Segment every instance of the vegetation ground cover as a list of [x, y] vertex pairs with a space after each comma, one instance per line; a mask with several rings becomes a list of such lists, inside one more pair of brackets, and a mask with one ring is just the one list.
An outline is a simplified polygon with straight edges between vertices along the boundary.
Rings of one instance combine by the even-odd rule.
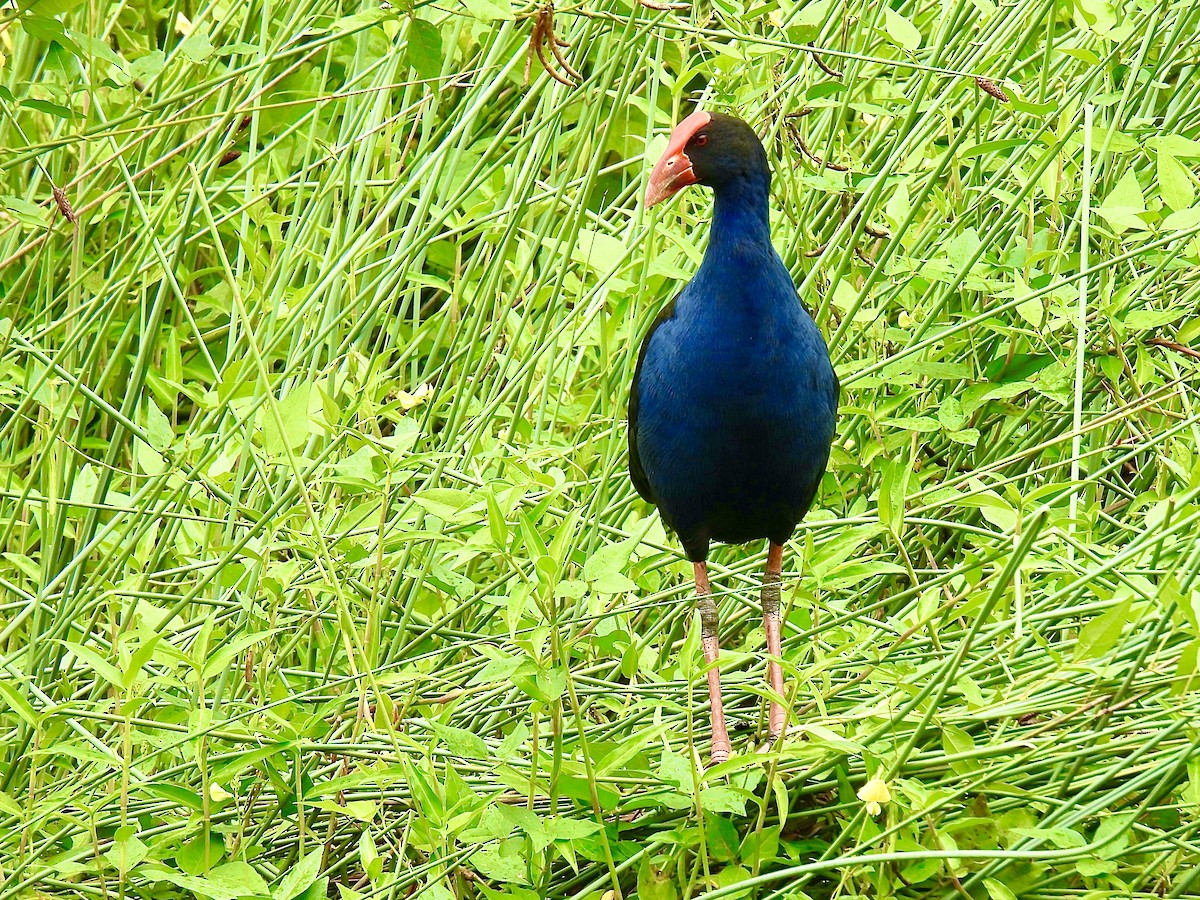
[[[19, 897], [644, 897], [1175, 897], [1200, 895], [1200, 731], [1197, 720], [1200, 271], [1198, 5], [1148, 0], [714, 0], [676, 9], [594, 0], [547, 10], [495, 0], [396, 3], [23, 0], [0, 10], [0, 900]], [[795, 729], [780, 746], [760, 745], [766, 701], [757, 596], [761, 549], [722, 548], [714, 557], [735, 757], [705, 771], [704, 676], [685, 563], [625, 476], [624, 402], [640, 334], [699, 262], [709, 202], [698, 190], [648, 215], [638, 199], [667, 129], [699, 99], [753, 122], [774, 158], [774, 239], [829, 341], [844, 390], [837, 443], [816, 507], [788, 550], [784, 653]]]

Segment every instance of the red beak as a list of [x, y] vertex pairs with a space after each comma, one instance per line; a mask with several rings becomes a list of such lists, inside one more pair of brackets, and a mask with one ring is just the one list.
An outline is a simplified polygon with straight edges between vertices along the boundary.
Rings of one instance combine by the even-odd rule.
[[708, 112], [696, 111], [689, 115], [676, 126], [669, 139], [668, 146], [650, 174], [645, 197], [647, 209], [666, 199], [688, 185], [696, 183], [698, 179], [693, 170], [691, 162], [683, 150], [696, 132], [710, 123], [711, 117]]

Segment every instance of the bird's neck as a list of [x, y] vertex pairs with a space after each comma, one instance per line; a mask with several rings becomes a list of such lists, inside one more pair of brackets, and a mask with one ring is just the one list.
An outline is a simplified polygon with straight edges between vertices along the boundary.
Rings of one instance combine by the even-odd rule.
[[769, 221], [769, 174], [763, 173], [743, 177], [723, 183], [715, 189], [715, 202], [708, 249], [705, 255], [717, 258], [771, 248]]

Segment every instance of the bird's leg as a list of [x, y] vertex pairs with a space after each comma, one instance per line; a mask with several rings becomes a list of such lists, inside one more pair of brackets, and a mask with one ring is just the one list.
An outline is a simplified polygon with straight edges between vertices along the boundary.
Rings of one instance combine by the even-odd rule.
[[[768, 652], [772, 657], [781, 658], [780, 586], [783, 546], [772, 542], [769, 547], [768, 559], [762, 582], [761, 599]], [[769, 733], [772, 739], [778, 737], [784, 730], [786, 723], [786, 711], [781, 703], [772, 699], [769, 712]], [[768, 662], [767, 672], [769, 685], [776, 694], [783, 696], [784, 687], [782, 670], [779, 663], [772, 659]]]
[[706, 663], [710, 665], [707, 676], [711, 710], [711, 731], [712, 735], [711, 762], [717, 765], [730, 757], [731, 747], [725, 722], [721, 692], [719, 668], [716, 664], [719, 656], [718, 613], [716, 604], [712, 597], [705, 562], [694, 562], [694, 575], [698, 606], [701, 616], [703, 653]]

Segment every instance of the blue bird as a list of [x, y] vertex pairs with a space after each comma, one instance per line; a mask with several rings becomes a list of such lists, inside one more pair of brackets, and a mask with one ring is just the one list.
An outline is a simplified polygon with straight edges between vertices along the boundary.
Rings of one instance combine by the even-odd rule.
[[[706, 565], [710, 542], [742, 543], [767, 538], [769, 549], [761, 596], [769, 655], [780, 658], [780, 583], [783, 547], [810, 507], [827, 464], [834, 433], [839, 386], [822, 335], [800, 301], [789, 272], [771, 244], [769, 224], [770, 172], [765, 148], [749, 125], [734, 117], [697, 110], [678, 124], [649, 179], [645, 202], [649, 208], [691, 184], [708, 185], [716, 195], [709, 244], [695, 277], [656, 317], [641, 345], [629, 399], [629, 462], [631, 479], [639, 494], [658, 509], [665, 524], [676, 533], [693, 565], [705, 660], [714, 664], [719, 654], [717, 607], [711, 595]], [[718, 667], [712, 664], [708, 676], [712, 723], [712, 763], [726, 761], [731, 749], [724, 718]], [[781, 734], [787, 721], [783, 706], [772, 701], [768, 727], [773, 738]], [[782, 670], [774, 660], [768, 662], [768, 683], [783, 697]]]

